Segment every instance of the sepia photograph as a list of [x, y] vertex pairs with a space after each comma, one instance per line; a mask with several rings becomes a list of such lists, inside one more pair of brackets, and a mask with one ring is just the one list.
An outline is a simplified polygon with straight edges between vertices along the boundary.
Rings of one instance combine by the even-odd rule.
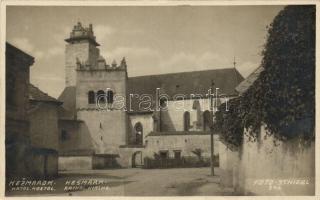
[[5, 94], [3, 138], [5, 147], [3, 166], [5, 170], [4, 184], [6, 197], [87, 196], [249, 196], [316, 196], [315, 128], [316, 60], [316, 4], [217, 5], [177, 4], [172, 5], [140, 4], [124, 5], [62, 5], [2, 5], [5, 19], [3, 48], [4, 66], [3, 74]]

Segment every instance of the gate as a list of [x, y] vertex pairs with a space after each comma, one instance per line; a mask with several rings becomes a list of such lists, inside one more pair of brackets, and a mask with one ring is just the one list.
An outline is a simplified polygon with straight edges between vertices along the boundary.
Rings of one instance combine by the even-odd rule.
[[143, 162], [142, 153], [141, 151], [136, 151], [138, 152], [133, 153], [132, 158], [132, 168], [141, 168], [143, 166]]

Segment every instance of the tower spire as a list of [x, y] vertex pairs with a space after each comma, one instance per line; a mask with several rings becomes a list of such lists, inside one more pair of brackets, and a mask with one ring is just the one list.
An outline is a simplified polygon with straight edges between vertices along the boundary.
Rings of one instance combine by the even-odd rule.
[[234, 55], [233, 64], [234, 68], [236, 68], [236, 60]]

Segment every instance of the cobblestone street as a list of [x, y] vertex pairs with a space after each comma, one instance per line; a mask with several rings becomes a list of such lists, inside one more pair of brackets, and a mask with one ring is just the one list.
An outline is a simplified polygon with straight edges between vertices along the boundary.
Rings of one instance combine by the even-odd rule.
[[[38, 194], [79, 196], [102, 196], [106, 195], [113, 196], [181, 196], [222, 195], [233, 195], [232, 190], [220, 187], [219, 168], [215, 168], [216, 175], [213, 177], [210, 176], [210, 168], [195, 168], [157, 169], [149, 170], [145, 169], [136, 168], [132, 169], [97, 170], [67, 171], [69, 172], [61, 172], [59, 176], [55, 181], [55, 192], [33, 192], [19, 191], [9, 192], [8, 195], [33, 195]], [[83, 188], [72, 187], [69, 185], [69, 191], [66, 191], [66, 182], [78, 181], [76, 180], [96, 180], [103, 181], [106, 183], [97, 187], [86, 186]]]

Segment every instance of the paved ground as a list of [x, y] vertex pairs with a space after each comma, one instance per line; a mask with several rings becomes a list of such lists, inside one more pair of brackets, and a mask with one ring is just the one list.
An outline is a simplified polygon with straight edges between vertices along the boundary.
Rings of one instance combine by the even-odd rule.
[[[210, 172], [210, 168], [187, 168], [165, 169], [144, 169], [137, 168], [133, 169], [124, 169], [102, 170], [85, 170], [77, 171], [61, 172], [59, 178], [55, 179], [55, 192], [41, 192], [42, 194], [61, 195], [69, 195], [76, 196], [80, 195], [99, 196], [109, 195], [116, 196], [190, 196], [194, 195], [198, 196], [205, 195], [233, 195], [232, 191], [220, 187], [219, 168], [215, 168], [216, 176], [209, 176]], [[87, 184], [80, 186], [70, 186], [70, 182], [79, 180], [97, 180], [105, 182], [103, 183], [100, 182], [93, 187]], [[29, 193], [27, 192], [15, 191], [7, 194], [16, 195], [21, 195]], [[68, 181], [71, 190], [67, 191], [65, 187]], [[32, 192], [36, 194], [40, 192]]]

